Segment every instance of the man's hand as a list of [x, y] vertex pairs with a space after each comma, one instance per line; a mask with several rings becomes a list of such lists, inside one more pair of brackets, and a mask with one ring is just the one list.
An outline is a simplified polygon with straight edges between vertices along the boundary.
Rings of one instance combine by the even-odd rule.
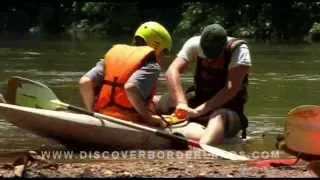
[[179, 117], [178, 113], [183, 113], [184, 111], [185, 115], [184, 115], [185, 117], [183, 118], [190, 118], [197, 117], [198, 115], [198, 111], [197, 111], [194, 109], [189, 107], [187, 104], [183, 103], [179, 103], [176, 107], [176, 111], [175, 111]]
[[193, 118], [195, 118], [203, 115], [206, 114], [205, 108], [206, 104], [207, 103], [204, 103], [198, 106], [194, 109], [194, 113], [190, 116]]

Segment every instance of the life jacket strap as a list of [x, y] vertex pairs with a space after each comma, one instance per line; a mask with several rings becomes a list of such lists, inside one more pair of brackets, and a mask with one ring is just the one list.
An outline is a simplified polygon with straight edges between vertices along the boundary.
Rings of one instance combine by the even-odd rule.
[[113, 87], [117, 87], [122, 88], [124, 87], [124, 84], [120, 83], [117, 82], [118, 78], [119, 77], [114, 77], [114, 80], [113, 81], [107, 80], [103, 80], [103, 84], [105, 84], [109, 85]]
[[122, 83], [118, 83], [117, 80], [118, 82], [118, 77], [114, 77], [113, 80], [114, 81], [104, 80], [103, 79], [103, 83], [111, 86], [111, 88], [110, 101], [106, 104], [104, 108], [110, 106], [115, 106], [121, 109], [126, 109], [124, 110], [133, 111], [134, 113], [135, 109], [132, 107], [126, 107], [120, 104], [116, 103], [115, 98], [115, 89], [116, 87], [120, 88], [124, 88], [124, 84]]

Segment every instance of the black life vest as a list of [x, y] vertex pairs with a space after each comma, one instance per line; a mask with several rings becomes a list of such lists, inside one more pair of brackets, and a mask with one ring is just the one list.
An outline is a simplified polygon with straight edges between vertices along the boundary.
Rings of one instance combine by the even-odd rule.
[[[194, 77], [194, 85], [193, 89], [194, 93], [194, 101], [190, 105], [191, 107], [195, 107], [203, 103], [217, 94], [220, 90], [226, 86], [228, 74], [229, 65], [231, 61], [232, 54], [236, 48], [243, 44], [247, 43], [246, 41], [234, 38], [227, 42], [227, 44], [224, 49], [223, 55], [218, 59], [209, 61], [205, 58], [202, 58], [198, 56], [195, 76]], [[244, 79], [240, 91], [229, 101], [221, 107], [232, 109], [239, 114], [241, 121], [241, 125], [244, 132], [247, 127], [249, 122], [244, 114], [244, 105], [246, 102], [248, 97], [247, 93], [248, 79], [248, 73]], [[243, 136], [245, 136], [245, 132]]]

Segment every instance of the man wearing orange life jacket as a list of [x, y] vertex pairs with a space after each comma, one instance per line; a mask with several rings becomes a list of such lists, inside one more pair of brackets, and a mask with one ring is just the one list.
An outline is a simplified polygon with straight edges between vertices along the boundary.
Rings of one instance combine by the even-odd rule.
[[152, 104], [156, 89], [157, 79], [160, 73], [160, 62], [164, 57], [164, 53], [170, 51], [172, 43], [171, 37], [167, 30], [160, 24], [156, 22], [150, 21], [141, 25], [136, 31], [134, 37], [133, 45], [118, 44], [113, 46], [105, 55], [103, 60], [99, 61], [94, 68], [93, 68], [82, 77], [79, 82], [80, 86], [80, 91], [84, 104], [89, 111], [95, 111], [118, 118], [139, 123], [142, 123], [153, 126], [163, 127], [167, 126], [160, 118], [153, 118], [150, 112], [154, 110]]

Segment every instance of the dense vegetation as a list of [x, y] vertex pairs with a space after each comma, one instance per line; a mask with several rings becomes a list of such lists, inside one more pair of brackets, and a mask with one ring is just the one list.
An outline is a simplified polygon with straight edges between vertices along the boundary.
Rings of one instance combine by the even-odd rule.
[[2, 38], [44, 38], [57, 37], [77, 39], [99, 38], [114, 37], [126, 35], [130, 36], [138, 26], [141, 23], [148, 20], [154, 20], [164, 24], [173, 35], [173, 38], [182, 39], [188, 36], [199, 32], [204, 25], [211, 23], [218, 22], [225, 26], [231, 35], [244, 37], [259, 40], [286, 41], [284, 42], [320, 41], [320, 1], [276, 0], [272, 0], [256, 1], [252, 0], [240, 1], [223, 1], [213, 0], [209, 2], [162, 2], [152, 1], [152, 3], [147, 3], [142, 1], [124, 2], [120, 3], [96, 1], [91, 2], [81, 1], [24, 1], [16, 2], [4, 1], [0, 7], [1, 11], [0, 22], [0, 34]]

